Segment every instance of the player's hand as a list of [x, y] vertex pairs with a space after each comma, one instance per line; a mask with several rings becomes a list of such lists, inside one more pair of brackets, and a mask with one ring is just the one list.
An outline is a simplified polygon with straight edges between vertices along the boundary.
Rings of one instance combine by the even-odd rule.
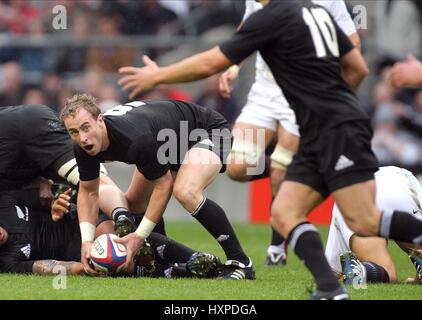
[[[233, 89], [233, 83], [235, 79], [236, 79], [238, 75], [238, 67], [236, 66], [232, 66], [232, 67], [225, 71], [219, 78], [219, 90], [221, 95], [225, 98], [229, 98], [231, 97], [231, 93]], [[237, 67], [237, 68], [233, 68], [233, 67]]]
[[54, 198], [54, 196], [51, 190], [52, 181], [45, 179], [41, 179], [39, 185], [39, 196], [40, 202], [43, 207], [49, 208], [51, 205]]
[[60, 194], [58, 198], [54, 200], [51, 208], [51, 212], [52, 220], [55, 222], [61, 219], [62, 219], [65, 214], [69, 213], [70, 205], [70, 195], [72, 191], [71, 187], [69, 189], [65, 191], [66, 192]]
[[388, 76], [388, 80], [394, 87], [398, 88], [406, 86], [416, 86], [421, 85], [422, 81], [422, 63], [416, 59], [413, 55], [409, 55], [407, 60], [403, 62], [397, 62], [389, 72]]
[[83, 264], [79, 262], [75, 262], [70, 265], [70, 272], [68, 272], [72, 275], [83, 275], [85, 273]]
[[129, 98], [133, 99], [142, 92], [148, 91], [154, 88], [158, 84], [155, 80], [156, 75], [160, 69], [158, 65], [152, 60], [148, 56], [144, 55], [143, 60], [145, 66], [141, 68], [131, 67], [123, 67], [119, 69], [119, 73], [125, 75], [117, 81], [124, 91], [130, 91]]
[[115, 240], [115, 242], [123, 244], [126, 248], [126, 262], [124, 268], [124, 269], [129, 270], [133, 268], [133, 262], [135, 254], [137, 253], [142, 246], [144, 242], [144, 239], [134, 232], [133, 232], [124, 237]]
[[81, 248], [81, 262], [83, 265], [84, 270], [86, 274], [94, 276], [100, 275], [97, 271], [93, 269], [89, 263], [91, 257], [90, 252], [91, 252], [92, 242], [90, 241], [86, 241], [82, 243]]

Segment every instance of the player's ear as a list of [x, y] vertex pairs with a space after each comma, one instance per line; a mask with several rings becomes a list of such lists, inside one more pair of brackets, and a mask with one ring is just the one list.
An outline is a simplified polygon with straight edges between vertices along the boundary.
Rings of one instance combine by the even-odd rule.
[[103, 114], [99, 114], [97, 118], [97, 122], [99, 123], [103, 123], [104, 122], [104, 118]]

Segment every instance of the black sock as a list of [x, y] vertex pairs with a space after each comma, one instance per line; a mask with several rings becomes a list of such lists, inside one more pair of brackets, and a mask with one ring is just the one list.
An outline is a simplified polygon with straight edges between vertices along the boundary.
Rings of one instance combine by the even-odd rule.
[[380, 236], [394, 240], [421, 245], [422, 243], [422, 220], [419, 219], [406, 212], [398, 211], [390, 212], [392, 211], [383, 211], [381, 217], [381, 221], [379, 231]]
[[323, 291], [332, 291], [337, 289], [340, 285], [329, 265], [326, 259], [320, 237], [315, 226], [308, 222], [304, 222], [296, 226], [290, 233], [288, 237], [288, 242], [292, 249], [313, 275], [317, 285], [317, 289]]
[[[162, 217], [158, 223], [157, 223], [152, 232], [155, 232], [161, 234], [165, 236], [167, 235], [165, 229], [165, 223], [163, 218]], [[137, 214], [134, 214], [133, 217], [134, 217], [136, 226], [138, 226], [140, 223], [145, 213], [141, 213]]]
[[385, 283], [389, 283], [390, 279], [387, 271], [381, 266], [375, 263], [367, 261], [365, 261], [361, 264], [365, 267], [367, 275], [367, 282], [371, 282], [380, 283], [378, 282]]
[[127, 208], [120, 207], [116, 207], [112, 212], [111, 216], [114, 222], [116, 222], [120, 216], [124, 215], [125, 216], [132, 219], [134, 222], [134, 218], [133, 215], [129, 212]]
[[167, 237], [158, 233], [152, 232], [147, 239], [154, 251], [159, 261], [167, 263], [186, 263], [195, 252], [195, 251], [190, 248]]
[[270, 177], [271, 161], [270, 156], [266, 155], [265, 154], [264, 161], [264, 170], [261, 174], [253, 175], [250, 176], [250, 180], [248, 181], [252, 181], [261, 179], [265, 178]]
[[284, 237], [279, 234], [274, 228], [275, 227], [271, 227], [272, 231], [271, 245], [275, 246], [279, 246], [285, 242], [285, 241]]
[[223, 209], [217, 204], [211, 200], [205, 197], [198, 207], [192, 214], [193, 217], [198, 220], [201, 224], [219, 243], [226, 255], [227, 259], [232, 260], [236, 260], [247, 265], [249, 263], [249, 259], [245, 254], [229, 221]]

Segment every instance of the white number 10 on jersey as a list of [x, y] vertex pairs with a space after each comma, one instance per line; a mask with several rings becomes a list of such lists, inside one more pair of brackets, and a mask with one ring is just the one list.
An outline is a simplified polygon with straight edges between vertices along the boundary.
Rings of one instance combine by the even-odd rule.
[[[308, 26], [311, 34], [316, 52], [317, 57], [320, 58], [326, 57], [327, 55], [326, 47], [328, 48], [333, 56], [339, 57], [339, 48], [336, 30], [332, 20], [330, 16], [324, 9], [320, 8], [311, 8], [310, 10], [307, 8], [303, 8], [303, 18], [305, 22]], [[324, 45], [324, 41], [326, 45]]]

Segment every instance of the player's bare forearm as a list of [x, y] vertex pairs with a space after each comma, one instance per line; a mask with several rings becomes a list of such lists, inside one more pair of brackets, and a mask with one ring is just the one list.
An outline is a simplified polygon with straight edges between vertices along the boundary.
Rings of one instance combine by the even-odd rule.
[[80, 183], [77, 204], [78, 216], [80, 222], [88, 222], [95, 225], [98, 217], [99, 203], [99, 178], [91, 181], [81, 181]]
[[157, 75], [157, 83], [169, 83], [190, 82], [208, 77], [226, 69], [233, 64], [225, 56], [217, 46], [209, 50], [195, 55], [194, 55], [179, 62], [166, 67], [161, 67]]
[[164, 176], [154, 181], [154, 186], [147, 209], [145, 215], [147, 218], [155, 223], [159, 222], [165, 210], [172, 193], [173, 185], [173, 179], [169, 170]]
[[70, 261], [45, 260], [39, 260], [34, 262], [33, 267], [33, 273], [39, 275], [54, 275], [61, 274], [76, 275], [83, 274], [84, 271], [83, 266], [80, 262]]
[[344, 79], [354, 91], [357, 88], [363, 80], [369, 73], [368, 67], [363, 57], [359, 51], [355, 48], [341, 58], [342, 74]]

